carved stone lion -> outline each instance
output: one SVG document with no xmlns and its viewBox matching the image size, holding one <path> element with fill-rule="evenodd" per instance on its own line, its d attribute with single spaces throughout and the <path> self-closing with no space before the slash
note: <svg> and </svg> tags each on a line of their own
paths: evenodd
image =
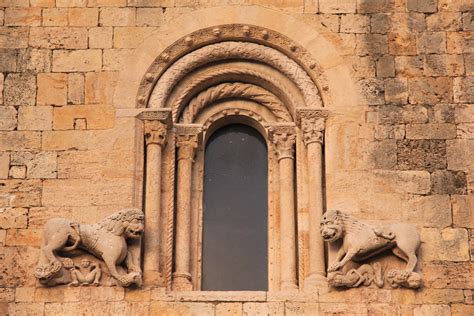
<svg viewBox="0 0 474 316">
<path fill-rule="evenodd" d="M 351 260 L 359 262 L 385 251 L 390 250 L 398 257 L 407 262 L 405 270 L 400 273 L 399 278 L 406 279 L 412 274 L 417 262 L 416 252 L 420 245 L 420 237 L 414 225 L 403 223 L 380 224 L 376 225 L 367 222 L 361 221 L 354 217 L 337 210 L 333 210 L 325 213 L 322 217 L 320 227 L 322 237 L 327 242 L 333 242 L 342 238 L 342 245 L 337 254 L 336 261 L 329 266 L 328 272 L 334 272 L 340 269 Z"/>
<path fill-rule="evenodd" d="M 139 241 L 144 231 L 144 215 L 140 209 L 125 209 L 109 216 L 99 223 L 93 224 L 79 224 L 63 218 L 52 218 L 45 224 L 43 234 L 43 243 L 40 254 L 39 262 L 35 271 L 35 276 L 43 285 L 54 285 L 59 283 L 50 281 L 67 268 L 63 266 L 64 259 L 58 256 L 58 252 L 65 253 L 78 249 L 84 250 L 103 260 L 109 271 L 111 276 L 117 280 L 118 284 L 124 287 L 134 284 L 141 286 L 142 282 L 142 274 L 139 261 Z M 127 274 L 118 273 L 126 268 Z"/>
</svg>

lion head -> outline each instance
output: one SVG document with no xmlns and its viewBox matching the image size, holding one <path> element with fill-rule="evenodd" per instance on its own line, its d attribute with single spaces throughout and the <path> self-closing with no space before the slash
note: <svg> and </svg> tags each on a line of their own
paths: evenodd
<svg viewBox="0 0 474 316">
<path fill-rule="evenodd" d="M 339 239 L 343 236 L 343 229 L 342 212 L 338 210 L 332 210 L 327 212 L 322 216 L 320 224 L 320 229 L 321 235 L 326 242 L 331 242 L 335 241 Z"/>
<path fill-rule="evenodd" d="M 139 238 L 143 235 L 144 229 L 144 215 L 142 211 L 138 209 L 124 209 L 109 216 L 99 223 L 100 227 L 105 229 L 118 236 L 123 235 L 127 239 L 135 239 Z"/>
</svg>

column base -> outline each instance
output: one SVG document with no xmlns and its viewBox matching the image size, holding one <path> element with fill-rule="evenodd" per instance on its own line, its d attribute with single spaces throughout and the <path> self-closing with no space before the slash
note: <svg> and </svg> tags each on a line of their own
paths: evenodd
<svg viewBox="0 0 474 316">
<path fill-rule="evenodd" d="M 313 273 L 305 279 L 304 284 L 304 291 L 306 292 L 310 292 L 316 290 L 328 290 L 329 286 L 328 285 L 327 278 L 324 276 L 314 273 Z"/>
<path fill-rule="evenodd" d="M 161 273 L 158 271 L 153 270 L 143 271 L 144 281 L 144 286 L 149 287 L 163 286 L 163 281 Z"/>
<path fill-rule="evenodd" d="M 297 287 L 296 282 L 290 281 L 282 281 L 281 286 L 281 291 L 298 291 L 298 285 Z"/>
<path fill-rule="evenodd" d="M 193 289 L 192 283 L 191 280 L 191 275 L 186 273 L 174 273 L 173 276 L 173 290 L 176 291 L 192 291 Z"/>
</svg>

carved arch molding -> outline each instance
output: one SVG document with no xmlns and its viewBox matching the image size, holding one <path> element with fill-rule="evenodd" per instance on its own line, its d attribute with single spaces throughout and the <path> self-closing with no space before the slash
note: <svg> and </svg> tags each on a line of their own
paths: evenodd
<svg viewBox="0 0 474 316">
<path fill-rule="evenodd" d="M 199 290 L 201 286 L 202 202 L 204 151 L 206 141 L 213 131 L 226 124 L 241 123 L 253 126 L 266 138 L 268 150 L 269 182 L 269 290 L 292 290 L 317 287 L 326 283 L 325 270 L 324 243 L 319 234 L 319 220 L 323 212 L 323 149 L 325 122 L 328 114 L 324 108 L 317 84 L 318 69 L 308 52 L 288 38 L 274 31 L 251 25 L 231 24 L 201 29 L 178 40 L 160 54 L 150 66 L 140 85 L 136 101 L 137 107 L 144 108 L 137 118 L 143 121 L 146 158 L 145 164 L 144 207 L 145 212 L 144 263 L 145 284 L 165 286 L 174 290 Z"/>
</svg>

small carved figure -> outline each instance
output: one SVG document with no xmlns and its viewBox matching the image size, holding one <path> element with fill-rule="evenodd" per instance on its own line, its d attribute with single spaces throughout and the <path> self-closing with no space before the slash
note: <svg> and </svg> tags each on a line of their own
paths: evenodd
<svg viewBox="0 0 474 316">
<path fill-rule="evenodd" d="M 79 266 L 75 266 L 71 271 L 72 280 L 73 280 L 70 284 L 71 286 L 88 285 L 92 284 L 94 286 L 100 286 L 100 280 L 102 273 L 99 264 L 93 262 L 88 259 L 82 259 Z"/>
<path fill-rule="evenodd" d="M 142 281 L 142 274 L 139 261 L 139 241 L 144 231 L 144 216 L 141 210 L 135 209 L 125 209 L 109 216 L 97 224 L 79 224 L 63 218 L 54 218 L 45 223 L 43 241 L 38 265 L 35 271 L 35 275 L 43 285 L 57 285 L 52 281 L 65 266 L 57 253 L 66 253 L 76 249 L 84 250 L 103 260 L 112 277 L 116 279 L 119 285 L 125 287 L 135 284 L 141 287 Z M 120 266 L 126 268 L 127 274 L 119 273 Z"/>
<path fill-rule="evenodd" d="M 420 245 L 420 237 L 414 225 L 403 223 L 382 224 L 374 225 L 367 222 L 361 221 L 354 217 L 337 210 L 327 211 L 322 217 L 321 222 L 321 235 L 326 242 L 333 242 L 342 238 L 342 245 L 337 254 L 336 261 L 329 266 L 328 272 L 333 272 L 337 271 L 350 261 L 362 261 L 373 256 L 385 251 L 390 250 L 398 257 L 407 262 L 405 270 L 406 272 L 400 275 L 401 278 L 410 276 L 416 266 L 417 260 L 416 252 Z"/>
<path fill-rule="evenodd" d="M 358 268 L 349 270 L 345 275 L 341 271 L 337 271 L 328 273 L 328 282 L 330 286 L 337 287 L 357 287 L 361 285 L 369 286 L 372 282 L 376 284 L 379 288 L 383 287 L 384 282 L 382 268 L 380 263 L 374 263 L 374 265 L 372 266 L 368 264 L 363 264 Z"/>
<path fill-rule="evenodd" d="M 420 274 L 415 272 L 411 272 L 411 273 L 407 275 L 407 271 L 403 270 L 389 270 L 386 277 L 388 283 L 394 288 L 404 287 L 409 288 L 414 288 L 414 289 L 422 287 L 422 279 Z"/>
</svg>

